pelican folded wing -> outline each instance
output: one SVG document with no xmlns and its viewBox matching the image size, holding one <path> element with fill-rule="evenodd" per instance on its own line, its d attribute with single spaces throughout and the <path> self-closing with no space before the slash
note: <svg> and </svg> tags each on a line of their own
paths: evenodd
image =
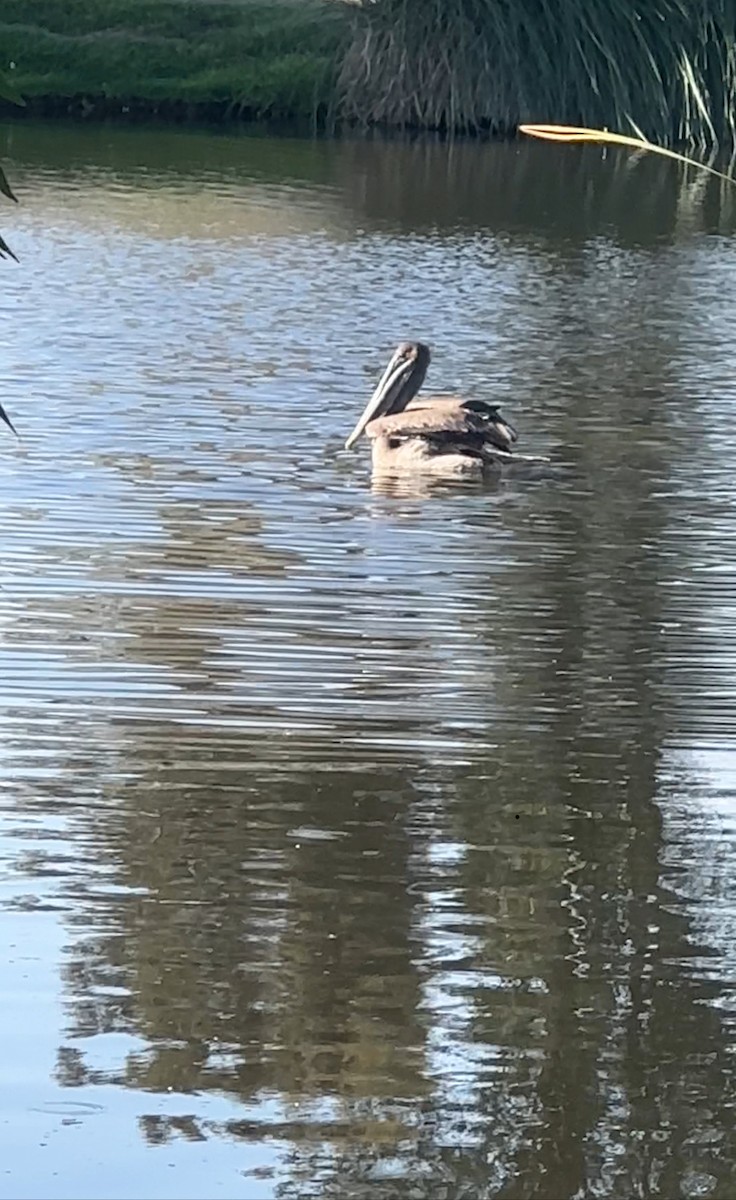
<svg viewBox="0 0 736 1200">
<path fill-rule="evenodd" d="M 423 438 L 433 442 L 467 440 L 474 447 L 486 443 L 499 449 L 509 450 L 517 438 L 516 432 L 510 424 L 502 418 L 496 408 L 481 401 L 466 401 L 459 397 L 428 397 L 413 400 L 404 411 L 375 419 L 366 426 L 365 433 L 370 438 Z"/>
</svg>

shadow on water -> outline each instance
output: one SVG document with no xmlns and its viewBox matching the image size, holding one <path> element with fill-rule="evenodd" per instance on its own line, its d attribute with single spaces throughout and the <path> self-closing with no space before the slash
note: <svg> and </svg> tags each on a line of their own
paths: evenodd
<svg viewBox="0 0 736 1200">
<path fill-rule="evenodd" d="M 6 1106 L 14 1112 L 2 1144 L 17 1194 L 144 1195 L 332 1196 L 438 1197 L 729 1196 L 734 1172 L 732 646 L 733 485 L 726 452 L 733 432 L 731 216 L 708 189 L 697 197 L 667 166 L 511 147 L 257 143 L 262 168 L 243 165 L 245 138 L 181 138 L 149 133 L 67 133 L 64 153 L 22 128 L 12 140 L 30 197 L 37 177 L 47 184 L 19 217 L 25 273 L 8 275 L 18 327 L 3 334 L 12 411 L 22 410 L 27 455 L 8 453 L 0 483 L 5 558 L 0 620 L 3 929 L 7 949 Z M 432 384 L 495 392 L 522 428 L 524 450 L 555 453 L 555 469 L 477 489 L 371 484 L 365 458 L 338 449 L 388 349 L 405 328 L 438 335 Z M 161 176 L 139 177 L 157 155 Z"/>
<path fill-rule="evenodd" d="M 351 142 L 345 148 L 337 175 L 353 205 L 371 221 L 407 230 L 459 229 L 519 237 L 527 244 L 555 242 L 579 253 L 586 237 L 607 236 L 622 244 L 651 246 L 696 227 L 731 232 L 736 218 L 736 191 L 727 184 L 695 171 L 689 175 L 650 156 L 577 147 L 540 146 L 527 142 L 479 147 L 470 141 L 448 145 L 423 139 L 410 145 Z"/>
</svg>

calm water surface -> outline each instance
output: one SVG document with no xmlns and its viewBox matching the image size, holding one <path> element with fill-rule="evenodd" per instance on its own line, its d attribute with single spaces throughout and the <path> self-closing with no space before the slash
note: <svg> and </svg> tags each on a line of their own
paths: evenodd
<svg viewBox="0 0 736 1200">
<path fill-rule="evenodd" d="M 716 182 L 684 179 L 670 163 L 552 147 L 320 144 L 216 135 L 24 126 L 5 130 L 4 147 L 22 206 L 3 208 L 1 228 L 22 261 L 2 265 L 2 396 L 24 437 L 0 443 L 1 586 L 0 591 L 0 980 L 0 1194 L 16 1198 L 457 1198 L 732 1197 L 736 1186 L 736 405 L 736 203 Z M 548 474 L 481 490 L 372 489 L 366 457 L 341 448 L 394 342 L 408 334 L 433 343 L 432 384 L 498 398 L 521 431 L 524 449 L 553 456 Z"/>
</svg>

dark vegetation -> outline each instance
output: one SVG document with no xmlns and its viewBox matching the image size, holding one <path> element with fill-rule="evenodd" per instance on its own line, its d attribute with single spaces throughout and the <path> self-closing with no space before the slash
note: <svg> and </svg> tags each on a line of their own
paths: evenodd
<svg viewBox="0 0 736 1200">
<path fill-rule="evenodd" d="M 351 117 L 399 125 L 473 132 L 485 129 L 510 134 L 523 121 L 551 121 L 632 131 L 632 123 L 655 141 L 703 146 L 734 142 L 736 135 L 736 6 L 732 0 L 378 0 L 359 15 L 339 79 L 344 109 Z"/>
</svg>

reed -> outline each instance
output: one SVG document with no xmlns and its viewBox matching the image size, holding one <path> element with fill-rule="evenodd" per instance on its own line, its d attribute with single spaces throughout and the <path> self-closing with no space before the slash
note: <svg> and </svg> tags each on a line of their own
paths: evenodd
<svg viewBox="0 0 736 1200">
<path fill-rule="evenodd" d="M 701 149 L 736 144 L 736 6 L 732 0 L 542 0 L 364 0 L 354 9 L 352 43 L 343 61 L 339 79 L 344 112 L 349 118 L 371 124 L 470 132 L 512 133 L 522 123 L 555 119 L 570 125 L 625 128 L 663 145 L 684 144 Z"/>
<path fill-rule="evenodd" d="M 621 146 L 649 153 L 658 154 L 716 177 L 732 185 L 736 185 L 736 177 L 717 170 L 710 165 L 644 139 L 614 132 L 607 129 L 599 129 L 551 124 L 521 124 L 518 128 L 518 133 L 542 140 L 566 143 L 591 143 L 604 145 Z"/>
</svg>

